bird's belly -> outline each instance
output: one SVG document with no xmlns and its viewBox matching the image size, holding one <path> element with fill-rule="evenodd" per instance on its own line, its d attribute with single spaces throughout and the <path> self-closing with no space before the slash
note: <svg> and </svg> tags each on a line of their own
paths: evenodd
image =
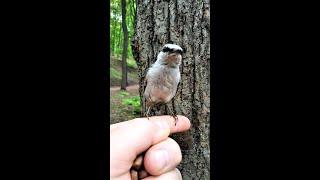
<svg viewBox="0 0 320 180">
<path fill-rule="evenodd" d="M 155 88 L 151 91 L 150 96 L 152 102 L 157 103 L 166 103 L 170 101 L 174 95 L 173 92 L 171 92 L 169 88 L 163 87 L 159 88 Z"/>
<path fill-rule="evenodd" d="M 173 72 L 172 69 L 164 69 L 163 71 L 159 71 L 155 76 L 149 77 L 147 84 L 146 90 L 145 91 L 145 95 L 151 102 L 156 104 L 161 103 L 166 103 L 170 101 L 175 95 L 179 81 L 180 74 L 178 70 L 178 72 Z"/>
</svg>

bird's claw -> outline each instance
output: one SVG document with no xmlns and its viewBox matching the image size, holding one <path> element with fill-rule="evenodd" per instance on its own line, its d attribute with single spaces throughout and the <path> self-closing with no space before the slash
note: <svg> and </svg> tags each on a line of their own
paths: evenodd
<svg viewBox="0 0 320 180">
<path fill-rule="evenodd" d="M 146 112 L 145 117 L 147 117 L 148 121 L 149 119 L 150 121 L 149 116 Z"/>
<path fill-rule="evenodd" d="M 178 121 L 178 118 L 176 114 L 174 114 L 172 115 L 175 120 L 175 127 Z"/>
</svg>

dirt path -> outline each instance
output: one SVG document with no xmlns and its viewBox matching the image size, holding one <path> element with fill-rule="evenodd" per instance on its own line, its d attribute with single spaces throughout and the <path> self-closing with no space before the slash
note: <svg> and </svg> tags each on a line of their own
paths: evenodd
<svg viewBox="0 0 320 180">
<path fill-rule="evenodd" d="M 134 84 L 136 85 L 127 86 L 126 90 L 127 88 L 127 91 L 135 91 L 139 89 L 139 85 L 138 84 Z M 110 91 L 112 92 L 119 91 L 120 90 L 120 86 L 112 86 L 114 87 L 110 87 Z"/>
</svg>

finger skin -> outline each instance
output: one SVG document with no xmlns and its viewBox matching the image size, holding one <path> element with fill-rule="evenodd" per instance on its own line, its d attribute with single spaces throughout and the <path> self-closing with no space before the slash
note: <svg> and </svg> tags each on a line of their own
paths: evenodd
<svg viewBox="0 0 320 180">
<path fill-rule="evenodd" d="M 180 172 L 176 167 L 175 169 L 161 175 L 157 176 L 150 176 L 146 178 L 142 179 L 145 180 L 182 180 L 182 176 Z"/>
<path fill-rule="evenodd" d="M 168 172 L 175 168 L 181 161 L 182 159 L 182 155 L 181 150 L 179 146 L 173 139 L 169 138 L 167 138 L 167 139 L 158 144 L 155 145 L 150 148 L 146 153 L 144 159 L 144 165 L 145 169 L 149 174 L 154 175 L 160 175 L 166 172 Z"/>
<path fill-rule="evenodd" d="M 169 135 L 173 133 L 187 131 L 190 127 L 190 123 L 189 119 L 183 116 L 178 116 L 179 120 L 176 126 L 174 124 L 174 118 L 171 116 L 154 116 L 149 118 L 150 120 L 146 118 L 139 118 L 132 120 L 120 123 L 115 124 L 110 126 L 110 170 L 112 176 L 119 176 L 121 175 L 130 169 L 135 158 L 141 153 L 147 150 L 151 146 L 160 142 L 166 139 Z M 117 168 L 111 170 L 112 166 Z"/>
<path fill-rule="evenodd" d="M 170 133 L 182 132 L 187 130 L 190 129 L 191 123 L 190 125 L 190 120 L 186 117 L 185 116 L 177 115 L 179 121 L 178 121 L 176 125 L 175 124 L 175 120 L 172 116 L 166 115 L 162 115 L 164 116 L 155 116 L 149 117 L 149 119 L 151 122 L 164 121 L 169 125 L 170 129 Z M 118 128 L 118 127 L 122 127 L 128 125 L 128 123 L 133 123 L 137 120 L 141 119 L 148 120 L 147 118 L 137 118 L 132 120 L 114 124 L 113 123 L 110 127 L 110 131 L 111 131 Z M 180 121 L 182 122 L 179 122 Z"/>
<path fill-rule="evenodd" d="M 165 123 L 167 123 L 169 125 L 170 129 L 170 134 L 180 132 L 186 131 L 186 130 L 190 129 L 191 124 L 189 119 L 187 117 L 179 115 L 177 115 L 178 119 L 177 124 L 175 124 L 175 118 L 171 116 L 166 115 L 164 116 L 155 116 L 148 118 L 153 122 L 163 122 L 165 119 Z"/>
</svg>

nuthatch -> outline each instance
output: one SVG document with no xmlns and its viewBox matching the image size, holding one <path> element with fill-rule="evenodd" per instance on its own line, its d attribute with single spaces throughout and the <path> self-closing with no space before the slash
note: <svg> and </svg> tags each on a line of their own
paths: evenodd
<svg viewBox="0 0 320 180">
<path fill-rule="evenodd" d="M 177 90 L 178 85 L 181 79 L 179 67 L 181 63 L 182 59 L 182 54 L 184 51 L 180 46 L 173 44 L 165 44 L 160 53 L 158 54 L 156 62 L 148 69 L 145 80 L 146 86 L 144 94 L 146 101 L 147 110 L 146 115 L 149 119 L 149 112 L 151 108 L 155 105 L 160 104 L 165 104 L 170 111 L 171 111 L 171 115 L 175 118 L 175 123 L 177 123 L 178 118 L 167 105 L 175 95 Z"/>
</svg>

